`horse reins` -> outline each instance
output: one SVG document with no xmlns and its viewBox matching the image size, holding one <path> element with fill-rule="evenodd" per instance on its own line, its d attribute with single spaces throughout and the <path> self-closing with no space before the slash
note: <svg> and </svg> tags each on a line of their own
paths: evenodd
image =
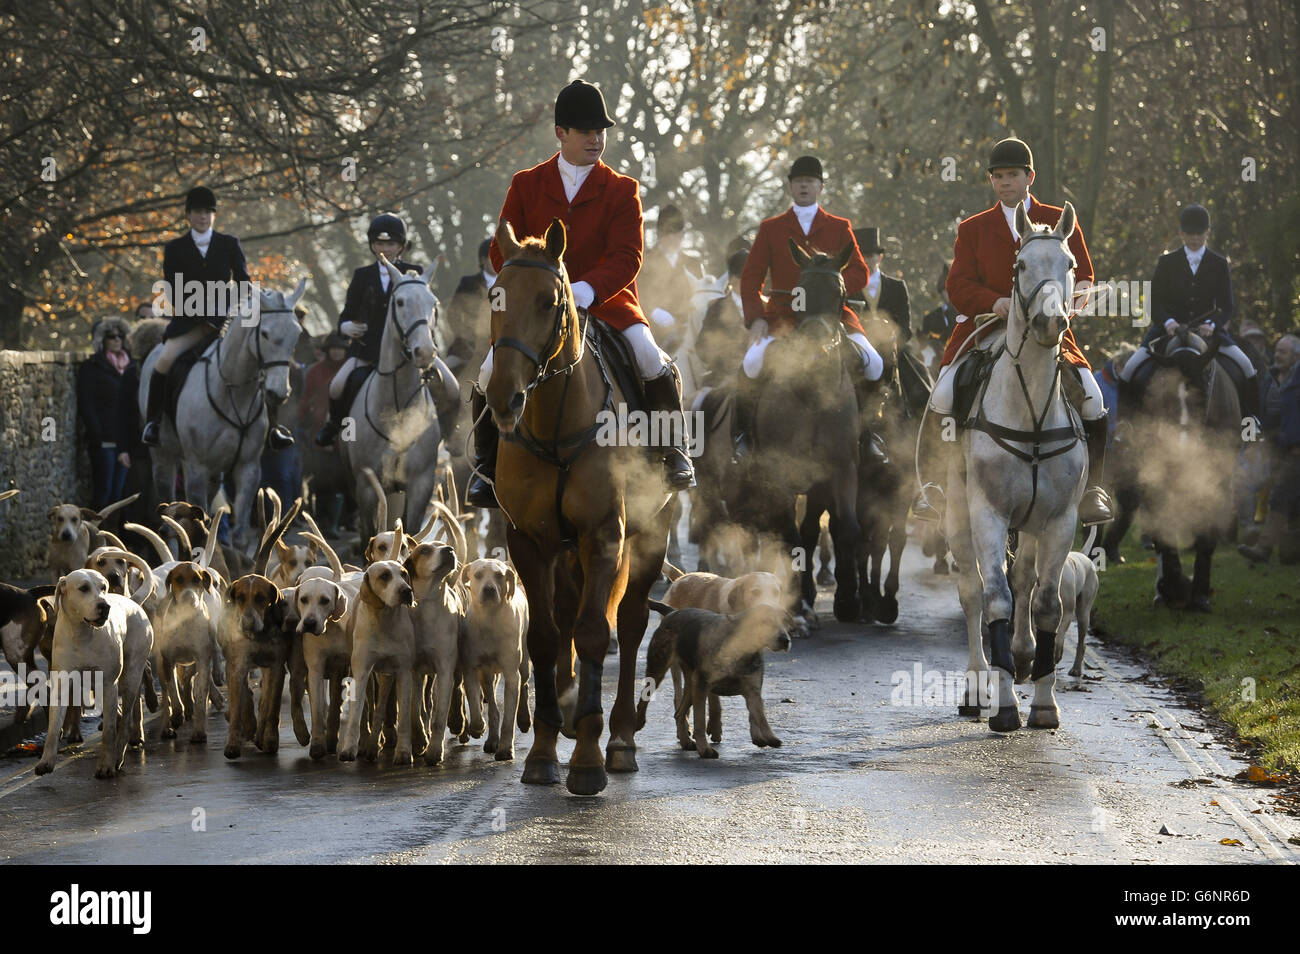
<svg viewBox="0 0 1300 954">
<path fill-rule="evenodd" d="M 570 305 L 568 277 L 564 268 L 545 261 L 515 257 L 504 262 L 498 274 L 508 267 L 530 267 L 549 272 L 559 280 L 560 290 L 553 314 L 552 327 L 541 354 L 519 338 L 504 336 L 493 343 L 492 350 L 507 348 L 518 351 L 536 367 L 536 374 L 524 390 L 525 399 L 533 390 L 562 373 L 565 379 L 555 420 L 555 428 L 548 446 L 528 430 L 521 416 L 514 432 L 501 434 L 501 440 L 519 445 L 543 462 L 558 469 L 555 496 L 555 506 L 563 544 L 576 541 L 577 530 L 564 515 L 562 504 L 567 478 L 573 464 L 594 439 L 601 428 L 600 423 L 594 423 L 572 435 L 561 438 L 559 432 L 572 373 L 584 357 L 586 328 L 579 319 L 576 357 L 566 365 L 547 371 L 549 364 L 559 353 L 564 343 L 564 328 Z M 605 408 L 612 411 L 613 392 L 606 369 L 598 349 L 594 351 L 606 389 Z M 569 453 L 561 454 L 562 447 Z"/>
<path fill-rule="evenodd" d="M 242 420 L 237 406 L 232 401 L 233 419 L 219 407 L 211 394 L 209 372 L 212 360 L 208 355 L 199 359 L 204 367 L 204 389 L 211 408 L 221 420 L 238 431 L 239 437 L 231 464 L 227 471 L 231 471 L 238 462 L 247 433 L 264 407 L 263 388 L 257 389 L 246 413 L 247 420 Z M 260 333 L 260 317 L 270 314 L 293 314 L 293 308 L 261 308 L 259 312 L 258 326 L 253 335 L 255 354 L 262 377 L 267 369 L 279 367 L 289 367 L 291 362 L 287 360 L 266 361 L 262 353 Z M 216 342 L 215 357 L 218 376 L 228 392 L 233 391 L 238 386 L 225 377 L 223 366 L 223 343 L 227 338 L 223 336 Z"/>
<path fill-rule="evenodd" d="M 1020 286 L 1021 261 L 1017 258 L 1012 291 L 1025 325 L 1017 350 L 1013 353 L 1005 341 L 992 358 L 996 362 L 1004 352 L 1010 357 L 1033 424 L 1032 430 L 1014 429 L 989 421 L 984 413 L 984 399 L 988 384 L 987 378 L 981 388 L 976 416 L 970 427 L 985 433 L 1001 448 L 1031 466 L 1031 500 L 1024 517 L 1011 531 L 1018 531 L 1027 522 L 1036 504 L 1040 463 L 1069 452 L 1082 440 L 1081 425 L 1069 401 L 1065 402 L 1070 425 L 1045 429 L 1042 425 L 1051 409 L 1061 376 L 1061 360 L 1058 354 L 1051 383 L 1041 412 L 1036 411 L 1019 361 L 1031 330 L 1030 306 L 1044 287 L 1055 280 L 1051 278 L 1039 282 L 1026 296 Z M 1021 250 L 1027 242 L 1037 239 L 1051 239 L 1065 243 L 1052 232 L 1035 232 L 1021 238 Z M 1042 444 L 1066 440 L 1070 442 L 1048 452 L 1042 452 Z M 1032 444 L 1032 452 L 1027 452 L 1009 442 Z M 1056 344 L 1058 350 L 1069 323 L 1067 316 L 1066 327 L 1058 336 Z M 1073 255 L 1066 247 L 1066 252 L 1073 264 Z"/>
</svg>

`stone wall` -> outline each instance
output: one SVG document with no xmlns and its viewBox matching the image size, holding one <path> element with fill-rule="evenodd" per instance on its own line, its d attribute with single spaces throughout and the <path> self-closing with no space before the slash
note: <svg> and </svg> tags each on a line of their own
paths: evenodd
<svg viewBox="0 0 1300 954">
<path fill-rule="evenodd" d="M 89 464 L 78 422 L 76 404 L 76 375 L 79 364 L 90 356 L 90 352 L 0 351 L 0 491 L 16 486 L 22 493 L 0 503 L 0 580 L 46 579 L 45 551 L 49 533 L 48 510 L 56 504 L 70 501 L 89 506 L 92 491 Z"/>
</svg>

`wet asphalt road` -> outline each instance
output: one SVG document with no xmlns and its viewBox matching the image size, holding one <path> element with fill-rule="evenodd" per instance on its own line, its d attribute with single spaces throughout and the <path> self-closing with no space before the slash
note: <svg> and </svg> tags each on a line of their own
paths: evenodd
<svg viewBox="0 0 1300 954">
<path fill-rule="evenodd" d="M 724 699 L 724 735 L 718 760 L 705 761 L 676 747 L 669 690 L 651 702 L 647 728 L 637 736 L 640 773 L 613 776 L 601 797 L 578 799 L 559 787 L 523 786 L 519 780 L 532 735 L 519 737 L 515 763 L 497 763 L 476 744 L 452 746 L 442 767 L 393 768 L 386 756 L 377 764 L 312 762 L 294 740 L 286 712 L 279 755 L 267 756 L 248 746 L 237 763 L 223 758 L 225 721 L 212 717 L 207 746 L 158 739 L 158 723 L 149 723 L 147 754 L 129 753 L 124 777 L 106 782 L 93 779 L 95 745 L 64 751 L 52 776 L 33 777 L 34 759 L 0 760 L 0 858 L 9 863 L 136 863 L 719 862 L 953 862 L 1248 863 L 1300 861 L 1288 838 L 1300 835 L 1300 819 L 1273 813 L 1265 792 L 1227 780 L 1245 767 L 1202 730 L 1202 720 L 1139 669 L 1093 641 L 1082 686 L 1064 672 L 1073 657 L 1073 636 L 1061 668 L 1062 729 L 993 736 L 984 723 L 957 717 L 954 705 L 892 705 L 896 672 L 964 670 L 966 649 L 954 582 L 933 575 L 914 546 L 906 557 L 900 622 L 895 626 L 844 626 L 830 621 L 826 604 L 821 628 L 786 655 L 769 656 L 764 694 L 772 727 L 785 744 L 775 751 L 750 744 L 743 701 Z M 606 710 L 612 702 L 613 659 L 606 664 Z M 566 760 L 573 744 L 561 739 L 561 758 Z"/>
</svg>

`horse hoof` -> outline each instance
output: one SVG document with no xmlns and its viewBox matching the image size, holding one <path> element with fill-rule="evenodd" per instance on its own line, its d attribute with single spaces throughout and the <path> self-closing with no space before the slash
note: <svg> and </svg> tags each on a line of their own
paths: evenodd
<svg viewBox="0 0 1300 954">
<path fill-rule="evenodd" d="M 309 751 L 309 757 L 313 760 L 320 760 L 326 755 L 326 747 L 324 743 L 317 742 L 312 744 Z"/>
<path fill-rule="evenodd" d="M 175 728 L 168 726 L 163 728 L 160 737 L 163 740 L 175 739 L 177 735 Z"/>
<path fill-rule="evenodd" d="M 1009 706 L 1001 709 L 989 719 L 989 728 L 995 732 L 1006 733 L 1015 731 L 1021 728 L 1021 721 L 1017 706 Z"/>
<path fill-rule="evenodd" d="M 596 766 L 571 766 L 566 780 L 566 787 L 572 794 L 582 796 L 593 796 L 599 794 L 607 786 L 608 776 L 603 765 Z"/>
<path fill-rule="evenodd" d="M 941 559 L 936 561 L 933 567 L 933 573 L 936 575 L 949 575 L 950 570 L 946 559 Z"/>
<path fill-rule="evenodd" d="M 828 587 L 834 585 L 834 576 L 829 570 L 823 569 L 816 575 L 816 584 L 820 587 Z"/>
<path fill-rule="evenodd" d="M 607 750 L 606 767 L 609 772 L 617 772 L 624 773 L 637 772 L 639 768 L 635 755 L 635 747 L 629 746 L 617 748 L 612 747 Z"/>
<path fill-rule="evenodd" d="M 235 760 L 240 758 L 241 752 L 240 746 L 236 745 L 235 746 L 227 745 L 224 750 L 224 756 L 229 760 Z"/>
<path fill-rule="evenodd" d="M 528 759 L 525 763 L 524 771 L 521 780 L 522 784 L 553 785 L 559 784 L 560 780 L 558 762 L 554 761 L 537 759 Z"/>
<path fill-rule="evenodd" d="M 982 711 L 980 705 L 966 704 L 965 703 L 958 706 L 958 713 L 959 717 L 970 717 L 977 718 L 981 717 Z"/>
<path fill-rule="evenodd" d="M 1059 710 L 1054 707 L 1031 707 L 1030 715 L 1028 721 L 1028 727 L 1036 729 L 1054 729 L 1059 728 Z"/>
<path fill-rule="evenodd" d="M 495 751 L 495 760 L 499 762 L 502 761 L 514 761 L 514 752 L 512 748 L 500 747 Z"/>
<path fill-rule="evenodd" d="M 880 600 L 875 608 L 874 613 L 877 622 L 888 624 L 892 624 L 896 622 L 898 618 L 899 610 L 898 602 L 895 597 L 887 595 Z"/>
<path fill-rule="evenodd" d="M 1188 605 L 1188 609 L 1192 611 L 1207 614 L 1211 613 L 1211 606 L 1207 596 L 1198 595 L 1193 597 Z"/>
<path fill-rule="evenodd" d="M 1023 684 L 1029 681 L 1032 673 L 1033 658 L 1022 660 L 1017 660 L 1016 665 L 1015 679 L 1014 680 L 1016 684 Z"/>
<path fill-rule="evenodd" d="M 202 732 L 196 731 L 192 733 L 190 740 L 191 744 L 205 744 L 207 740 L 206 732 Z"/>
</svg>

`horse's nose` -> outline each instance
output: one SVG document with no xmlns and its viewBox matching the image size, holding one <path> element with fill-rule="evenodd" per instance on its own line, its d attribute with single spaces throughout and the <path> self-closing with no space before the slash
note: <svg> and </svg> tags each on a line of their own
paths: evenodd
<svg viewBox="0 0 1300 954">
<path fill-rule="evenodd" d="M 417 345 L 412 350 L 412 356 L 417 366 L 423 369 L 428 367 L 432 364 L 434 356 L 434 352 L 431 348 L 421 345 Z"/>
</svg>

